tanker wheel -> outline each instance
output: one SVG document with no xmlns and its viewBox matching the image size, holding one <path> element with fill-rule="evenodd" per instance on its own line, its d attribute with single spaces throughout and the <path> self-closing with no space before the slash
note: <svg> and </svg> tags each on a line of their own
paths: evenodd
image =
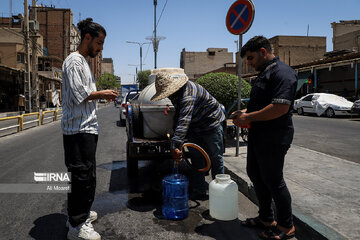
<svg viewBox="0 0 360 240">
<path fill-rule="evenodd" d="M 131 178 L 137 177 L 138 173 L 138 160 L 132 157 L 131 158 L 130 148 L 130 144 L 127 142 L 126 156 L 127 172 L 128 177 Z"/>
</svg>

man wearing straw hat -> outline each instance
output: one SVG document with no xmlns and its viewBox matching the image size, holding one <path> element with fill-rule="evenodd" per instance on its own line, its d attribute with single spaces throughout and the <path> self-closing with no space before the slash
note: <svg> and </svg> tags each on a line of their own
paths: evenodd
<svg viewBox="0 0 360 240">
<path fill-rule="evenodd" d="M 184 74 L 171 74 L 161 72 L 157 74 L 155 83 L 156 93 L 151 100 L 156 101 L 166 98 L 170 99 L 175 108 L 175 122 L 176 124 L 174 134 L 171 140 L 171 148 L 172 154 L 175 160 L 180 161 L 182 157 L 182 151 L 180 150 L 185 138 L 190 142 L 194 143 L 202 147 L 208 154 L 210 158 L 212 167 L 212 179 L 218 174 L 224 173 L 223 158 L 222 159 L 223 149 L 223 132 L 222 123 L 226 118 L 219 102 L 212 96 L 200 85 L 191 81 L 188 81 L 188 77 Z M 190 179 L 192 193 L 201 197 L 205 197 L 208 186 L 205 180 L 205 174 L 197 171 Z M 196 151 L 190 150 L 193 166 L 199 169 L 204 167 L 204 163 L 202 156 Z"/>
</svg>

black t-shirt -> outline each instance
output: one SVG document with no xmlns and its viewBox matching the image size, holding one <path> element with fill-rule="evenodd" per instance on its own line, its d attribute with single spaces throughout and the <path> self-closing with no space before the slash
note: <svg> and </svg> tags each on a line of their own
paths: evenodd
<svg viewBox="0 0 360 240">
<path fill-rule="evenodd" d="M 294 133 L 292 118 L 293 105 L 295 97 L 297 81 L 297 74 L 291 67 L 281 62 L 277 57 L 267 63 L 264 70 L 259 74 L 254 83 L 250 95 L 250 100 L 247 108 L 247 112 L 252 112 L 260 110 L 272 103 L 281 103 L 290 105 L 289 111 L 284 115 L 278 118 L 272 120 L 266 121 L 252 122 L 248 137 L 256 141 L 265 142 L 269 142 L 279 144 L 291 144 Z"/>
</svg>

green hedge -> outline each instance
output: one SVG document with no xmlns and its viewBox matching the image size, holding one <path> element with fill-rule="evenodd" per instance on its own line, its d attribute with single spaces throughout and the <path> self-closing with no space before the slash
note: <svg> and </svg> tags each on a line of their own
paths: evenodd
<svg viewBox="0 0 360 240">
<path fill-rule="evenodd" d="M 229 109 L 234 102 L 238 99 L 238 76 L 232 74 L 220 72 L 221 73 L 210 73 L 203 76 L 196 80 L 196 84 L 197 83 L 201 85 L 213 96 L 222 104 L 225 106 L 227 112 L 234 111 L 237 107 L 237 103 L 233 109 Z M 248 98 L 250 95 L 251 85 L 242 78 L 242 82 L 241 99 Z"/>
</svg>

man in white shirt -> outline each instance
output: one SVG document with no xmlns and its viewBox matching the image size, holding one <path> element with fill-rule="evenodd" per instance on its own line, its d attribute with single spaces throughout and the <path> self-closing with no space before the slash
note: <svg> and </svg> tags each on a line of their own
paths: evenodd
<svg viewBox="0 0 360 240">
<path fill-rule="evenodd" d="M 71 175 L 71 193 L 68 194 L 68 200 L 67 207 L 69 219 L 67 224 L 69 228 L 67 238 L 71 240 L 74 239 L 101 240 L 100 236 L 94 229 L 91 222 L 96 220 L 97 216 L 96 212 L 90 210 L 95 196 L 96 178 L 96 161 L 95 157 L 98 138 L 98 125 L 97 118 L 96 99 L 107 99 L 114 100 L 117 96 L 117 92 L 112 90 L 107 90 L 97 91 L 94 78 L 86 58 L 89 57 L 94 58 L 103 48 L 106 32 L 102 26 L 93 22 L 91 18 L 85 19 L 77 24 L 81 34 L 81 42 L 77 51 L 70 54 L 64 61 L 62 71 L 63 77 L 62 98 L 63 116 L 61 124 L 63 132 L 63 141 L 65 156 L 65 163 Z"/>
</svg>

